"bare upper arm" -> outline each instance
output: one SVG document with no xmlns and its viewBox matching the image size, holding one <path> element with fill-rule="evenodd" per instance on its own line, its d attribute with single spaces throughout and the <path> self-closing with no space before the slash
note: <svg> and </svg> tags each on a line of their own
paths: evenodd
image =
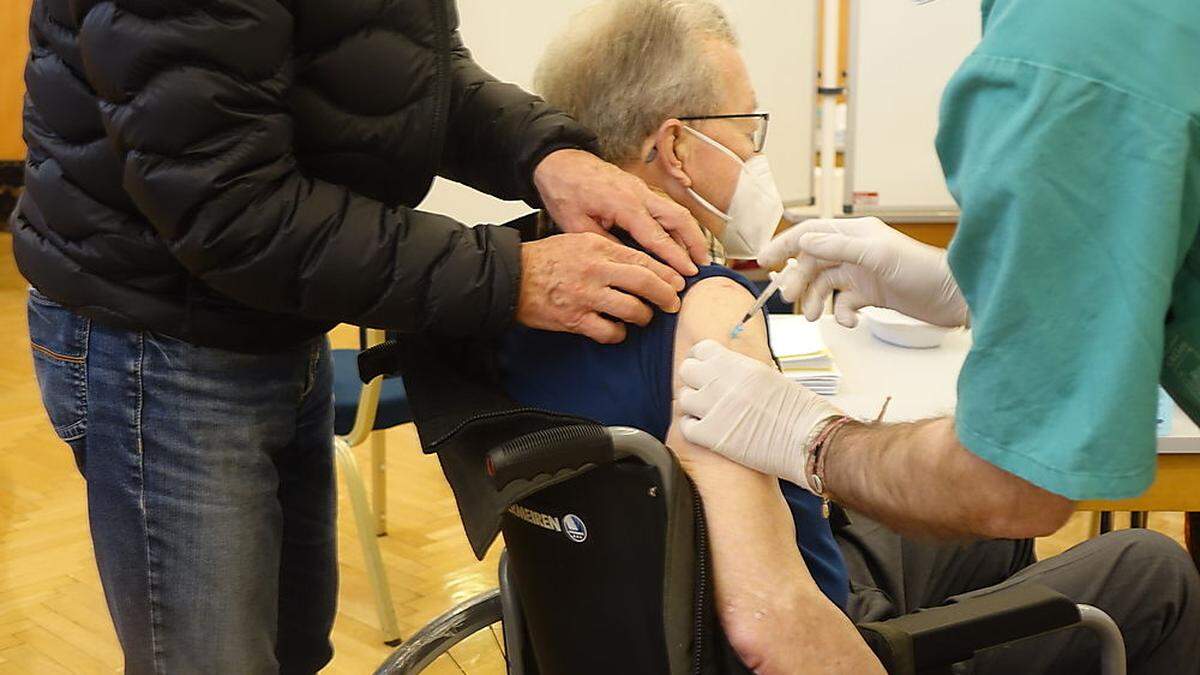
<svg viewBox="0 0 1200 675">
<path fill-rule="evenodd" d="M 716 277 L 699 282 L 684 296 L 675 337 L 672 385 L 672 421 L 666 441 L 702 492 L 720 496 L 710 506 L 720 506 L 721 518 L 730 514 L 738 514 L 766 520 L 765 513 L 773 514 L 775 528 L 787 534 L 780 541 L 791 541 L 791 550 L 796 550 L 790 512 L 783 501 L 777 480 L 687 441 L 679 430 L 681 414 L 676 400 L 681 382 L 678 375 L 680 365 L 694 344 L 707 339 L 716 340 L 744 354 L 771 363 L 765 320 L 761 313 L 754 317 L 736 339 L 730 338 L 730 330 L 753 304 L 754 298 L 743 286 L 728 278 Z"/>
<path fill-rule="evenodd" d="M 697 283 L 684 295 L 675 334 L 671 390 L 672 394 L 672 420 L 667 441 L 687 467 L 690 461 L 697 458 L 718 457 L 715 453 L 687 442 L 678 428 L 682 414 L 677 403 L 681 386 L 680 367 L 694 345 L 710 338 L 731 349 L 774 366 L 767 338 L 767 328 L 764 316 L 760 311 L 748 322 L 736 338 L 730 337 L 731 330 L 754 303 L 754 298 L 744 286 L 727 277 L 713 277 Z M 728 460 L 723 460 L 734 467 L 755 473 Z"/>
<path fill-rule="evenodd" d="M 678 319 L 678 325 L 675 337 L 672 385 L 673 397 L 677 395 L 680 384 L 678 367 L 695 344 L 706 339 L 713 339 L 734 350 L 774 365 L 768 344 L 766 322 L 761 312 L 755 314 L 737 338 L 730 338 L 730 331 L 753 304 L 754 298 L 747 289 L 734 280 L 724 277 L 713 277 L 696 283 L 684 296 Z"/>
</svg>

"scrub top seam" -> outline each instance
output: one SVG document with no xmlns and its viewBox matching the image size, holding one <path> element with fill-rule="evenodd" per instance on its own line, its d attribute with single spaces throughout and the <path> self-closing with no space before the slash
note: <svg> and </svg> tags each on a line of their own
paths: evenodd
<svg viewBox="0 0 1200 675">
<path fill-rule="evenodd" d="M 1075 500 L 1090 499 L 1122 499 L 1138 496 L 1148 488 L 1154 477 L 1155 470 L 1137 469 L 1120 473 L 1106 473 L 1086 471 L 1070 471 L 1044 463 L 1037 457 L 998 443 L 975 430 L 969 425 L 956 418 L 955 425 L 959 440 L 968 451 L 998 467 L 1031 482 L 1040 487 Z M 1119 490 L 1115 493 L 1109 488 L 1103 493 L 1095 491 L 1109 487 L 1114 480 L 1119 482 Z M 1052 485 L 1045 484 L 1037 478 L 1049 478 Z M 1096 485 L 1097 480 L 1107 481 L 1105 486 Z M 1024 460 L 1025 464 L 1015 463 L 1014 459 Z"/>
<path fill-rule="evenodd" d="M 976 59 L 1027 66 L 1036 69 L 1050 72 L 1081 81 L 1091 83 L 1113 92 L 1151 105 L 1162 110 L 1181 117 L 1194 124 L 1200 122 L 1200 117 L 1124 88 L 1114 83 L 1079 73 L 1060 67 L 1028 60 L 1023 58 L 993 55 L 984 53 L 974 53 L 967 60 Z"/>
</svg>

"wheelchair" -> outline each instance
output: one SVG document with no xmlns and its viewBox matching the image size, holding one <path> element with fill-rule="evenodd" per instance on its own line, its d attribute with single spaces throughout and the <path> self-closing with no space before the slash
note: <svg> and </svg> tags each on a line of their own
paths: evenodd
<svg viewBox="0 0 1200 675">
<path fill-rule="evenodd" d="M 478 453 L 486 480 L 470 488 L 481 491 L 486 482 L 495 493 L 498 525 L 507 543 L 499 568 L 499 587 L 470 599 L 436 618 L 402 643 L 376 671 L 378 675 L 417 674 L 468 637 L 501 625 L 506 672 L 512 675 L 598 675 L 602 674 L 717 675 L 750 673 L 736 657 L 722 633 L 713 606 L 706 531 L 700 497 L 670 451 L 652 436 L 632 428 L 570 423 L 524 433 Z M 1125 673 L 1125 648 L 1118 626 L 1102 610 L 1078 604 L 1045 587 L 1023 586 L 885 621 L 858 625 L 859 632 L 890 674 L 903 675 L 950 673 L 951 665 L 970 658 L 978 651 L 1058 630 L 1092 630 L 1100 638 L 1102 674 Z M 478 556 L 493 539 L 463 519 Z"/>
</svg>

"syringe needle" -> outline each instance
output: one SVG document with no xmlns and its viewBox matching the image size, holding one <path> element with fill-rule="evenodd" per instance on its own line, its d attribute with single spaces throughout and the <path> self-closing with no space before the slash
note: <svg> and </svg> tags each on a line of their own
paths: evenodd
<svg viewBox="0 0 1200 675">
<path fill-rule="evenodd" d="M 754 303 L 737 324 L 733 328 L 730 333 L 731 339 L 736 339 L 739 334 L 744 330 L 745 324 L 751 320 L 762 308 L 774 293 L 780 288 L 785 273 L 781 272 L 774 274 L 772 279 L 765 289 L 758 295 Z M 798 264 L 794 258 L 788 260 L 786 269 Z"/>
</svg>

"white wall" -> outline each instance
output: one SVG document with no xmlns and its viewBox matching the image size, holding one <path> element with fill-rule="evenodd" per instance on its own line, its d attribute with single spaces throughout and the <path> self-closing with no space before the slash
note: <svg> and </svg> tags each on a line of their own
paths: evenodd
<svg viewBox="0 0 1200 675">
<path fill-rule="evenodd" d="M 818 61 L 817 38 L 817 0 L 726 0 L 722 3 L 739 37 L 742 53 L 755 86 L 761 108 L 771 113 L 765 153 L 768 157 L 782 197 L 788 206 L 810 203 L 813 197 L 814 133 Z"/>
</svg>

